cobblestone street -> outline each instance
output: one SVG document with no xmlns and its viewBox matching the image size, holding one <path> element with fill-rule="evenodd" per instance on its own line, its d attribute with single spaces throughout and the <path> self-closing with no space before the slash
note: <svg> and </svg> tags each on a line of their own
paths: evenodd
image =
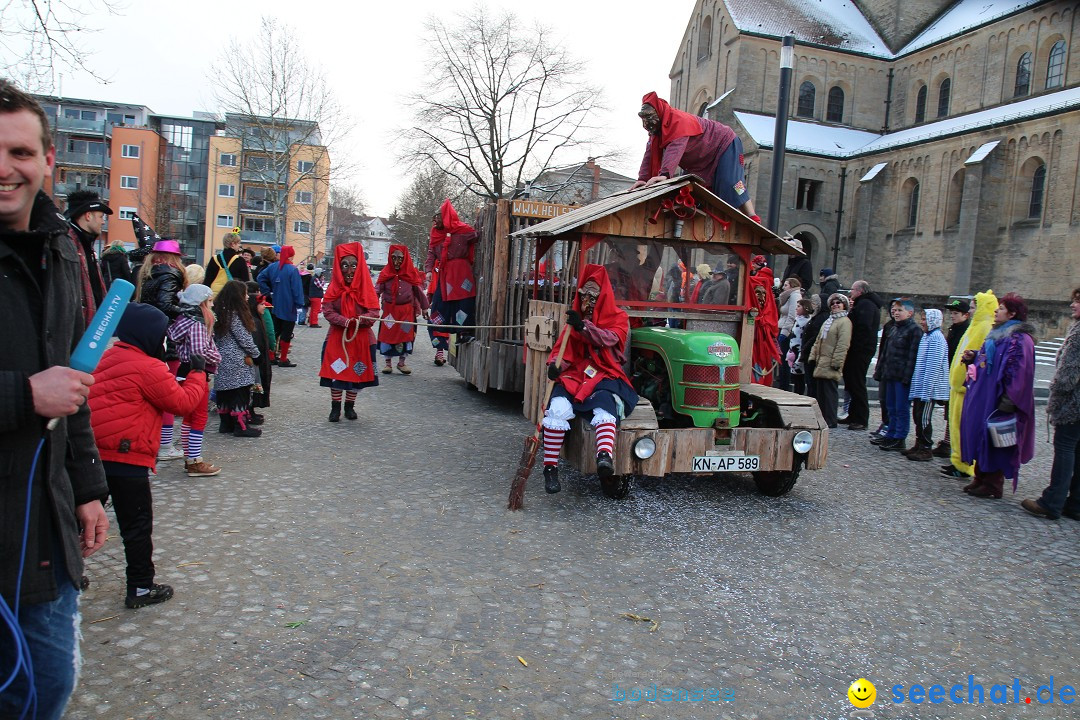
<svg viewBox="0 0 1080 720">
<path fill-rule="evenodd" d="M 564 469 L 563 493 L 547 497 L 535 469 L 520 514 L 506 511 L 507 492 L 530 424 L 520 413 L 520 399 L 471 392 L 452 367 L 434 367 L 431 350 L 420 343 L 412 376 L 380 375 L 380 386 L 359 394 L 359 422 L 328 423 L 329 395 L 315 377 L 324 330 L 299 327 L 293 348 L 298 368 L 276 370 L 263 438 L 235 440 L 208 428 L 206 459 L 225 468 L 218 477 L 188 479 L 179 461 L 163 465 L 154 486 L 157 580 L 175 586 L 174 600 L 136 611 L 124 609 L 124 552 L 114 522 L 106 548 L 87 563 L 92 584 L 82 600 L 85 666 L 66 717 L 115 719 L 280 718 L 460 719 L 653 718 L 837 719 L 850 717 L 847 686 L 861 676 L 878 686 L 873 718 L 1075 718 L 1076 706 L 1037 703 L 1038 685 L 1080 686 L 1080 522 L 1032 519 L 1018 505 L 1046 485 L 1053 453 L 1042 414 L 1035 461 L 1022 469 L 1018 492 L 999 501 L 971 499 L 938 473 L 939 463 L 915 463 L 871 447 L 864 432 L 832 431 L 828 469 L 804 473 L 790 495 L 776 499 L 758 495 L 748 475 L 720 481 L 682 477 L 640 482 L 625 502 L 604 499 L 595 480 Z M 891 687 L 963 683 L 966 702 L 969 674 L 986 689 L 986 704 L 892 704 Z M 612 697 L 652 687 L 731 691 L 731 701 L 633 702 Z M 994 683 L 1009 685 L 1009 706 L 991 705 L 989 693 Z M 1014 677 L 1023 685 L 1019 705 L 1012 703 Z"/>
</svg>

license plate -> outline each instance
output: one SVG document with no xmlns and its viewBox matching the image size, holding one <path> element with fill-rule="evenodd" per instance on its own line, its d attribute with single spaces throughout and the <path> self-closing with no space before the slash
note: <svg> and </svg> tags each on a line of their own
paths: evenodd
<svg viewBox="0 0 1080 720">
<path fill-rule="evenodd" d="M 760 464 L 760 456 L 752 455 L 728 455 L 726 456 L 696 456 L 693 461 L 693 472 L 745 472 L 758 471 Z"/>
</svg>

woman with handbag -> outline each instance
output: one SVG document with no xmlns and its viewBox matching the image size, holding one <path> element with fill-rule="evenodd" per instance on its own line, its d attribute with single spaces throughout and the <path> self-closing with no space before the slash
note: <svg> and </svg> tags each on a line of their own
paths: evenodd
<svg viewBox="0 0 1080 720">
<path fill-rule="evenodd" d="M 978 352 L 970 350 L 964 352 L 963 362 L 968 365 L 969 378 L 961 418 L 961 449 L 962 461 L 975 464 L 975 478 L 963 490 L 974 497 L 1001 499 L 1005 477 L 1012 478 L 1015 491 L 1020 465 L 1029 462 L 1034 454 L 1035 426 L 1034 403 L 1034 327 L 1027 323 L 1027 307 L 1023 298 L 1013 292 L 1001 298 L 994 316 L 994 325 Z M 1010 445 L 998 435 L 994 438 L 988 423 L 1015 417 L 1015 441 Z"/>
</svg>

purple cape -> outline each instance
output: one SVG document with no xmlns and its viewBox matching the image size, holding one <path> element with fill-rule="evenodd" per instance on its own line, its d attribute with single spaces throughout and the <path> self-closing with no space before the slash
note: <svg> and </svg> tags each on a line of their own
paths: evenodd
<svg viewBox="0 0 1080 720">
<path fill-rule="evenodd" d="M 1005 328 L 1005 337 L 995 339 L 992 362 L 987 366 L 986 343 L 979 351 L 975 359 L 976 376 L 974 381 L 968 381 L 961 419 L 961 458 L 968 463 L 974 462 L 978 471 L 986 473 L 1000 472 L 1014 481 L 1014 491 L 1020 465 L 1029 462 L 1034 454 L 1035 432 L 1034 397 L 1034 342 L 1031 335 L 1033 328 L 1024 322 Z M 1018 441 L 1015 446 L 1003 448 L 994 447 L 989 437 L 987 420 L 1004 394 L 1017 406 L 1016 414 Z"/>
</svg>

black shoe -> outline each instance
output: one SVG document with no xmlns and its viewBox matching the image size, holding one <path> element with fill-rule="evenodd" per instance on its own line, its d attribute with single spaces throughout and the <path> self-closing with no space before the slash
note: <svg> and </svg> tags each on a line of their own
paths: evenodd
<svg viewBox="0 0 1080 720">
<path fill-rule="evenodd" d="M 252 438 L 256 438 L 261 437 L 262 429 L 252 427 L 240 428 L 239 423 L 233 432 L 233 437 Z"/>
<path fill-rule="evenodd" d="M 561 488 L 561 484 L 559 478 L 558 465 L 544 465 L 543 472 L 545 487 L 545 491 L 549 494 L 554 494 L 560 492 Z"/>
<path fill-rule="evenodd" d="M 973 477 L 952 466 L 947 469 L 941 469 L 941 475 L 959 480 L 969 480 Z"/>
<path fill-rule="evenodd" d="M 341 415 L 341 401 L 332 401 L 331 406 L 331 410 L 328 418 L 329 422 L 335 423 L 340 421 Z"/>
<path fill-rule="evenodd" d="M 135 609 L 167 601 L 173 597 L 174 593 L 172 586 L 161 584 L 154 584 L 149 588 L 149 592 L 141 595 L 129 591 L 125 599 L 126 608 Z"/>
<path fill-rule="evenodd" d="M 949 458 L 952 452 L 951 445 L 942 441 L 937 444 L 937 445 L 932 452 L 934 457 L 945 458 Z"/>
<path fill-rule="evenodd" d="M 1071 510 L 1062 510 L 1062 517 L 1065 517 L 1075 521 L 1080 521 L 1080 512 Z"/>
<path fill-rule="evenodd" d="M 278 367 L 287 368 L 295 367 L 298 365 L 286 359 L 284 360 L 278 360 L 277 365 Z"/>
<path fill-rule="evenodd" d="M 354 408 L 354 402 L 350 402 L 346 401 L 344 404 L 344 417 L 349 420 L 357 420 L 358 416 Z"/>
<path fill-rule="evenodd" d="M 611 454 L 605 451 L 602 451 L 597 454 L 596 465 L 597 463 L 597 473 L 600 478 L 604 478 L 611 477 L 614 473 L 614 469 L 613 460 Z"/>
<path fill-rule="evenodd" d="M 880 445 L 889 439 L 887 438 L 876 434 L 870 437 L 870 443 L 874 445 Z"/>
<path fill-rule="evenodd" d="M 265 420 L 265 416 L 251 412 L 248 416 L 247 421 L 246 421 L 248 425 L 260 425 L 264 424 Z"/>
<path fill-rule="evenodd" d="M 81 591 L 86 591 L 89 587 L 91 583 L 90 579 L 86 575 L 82 575 L 80 580 L 79 587 Z"/>
<path fill-rule="evenodd" d="M 859 423 L 849 423 L 847 426 L 849 430 L 856 431 L 867 431 L 867 425 Z"/>
<path fill-rule="evenodd" d="M 903 439 L 895 438 L 888 438 L 878 444 L 879 450 L 890 451 L 904 451 L 906 447 Z"/>
<path fill-rule="evenodd" d="M 231 434 L 236 428 L 236 424 L 235 417 L 228 413 L 219 415 L 219 426 L 218 433 Z"/>
</svg>

